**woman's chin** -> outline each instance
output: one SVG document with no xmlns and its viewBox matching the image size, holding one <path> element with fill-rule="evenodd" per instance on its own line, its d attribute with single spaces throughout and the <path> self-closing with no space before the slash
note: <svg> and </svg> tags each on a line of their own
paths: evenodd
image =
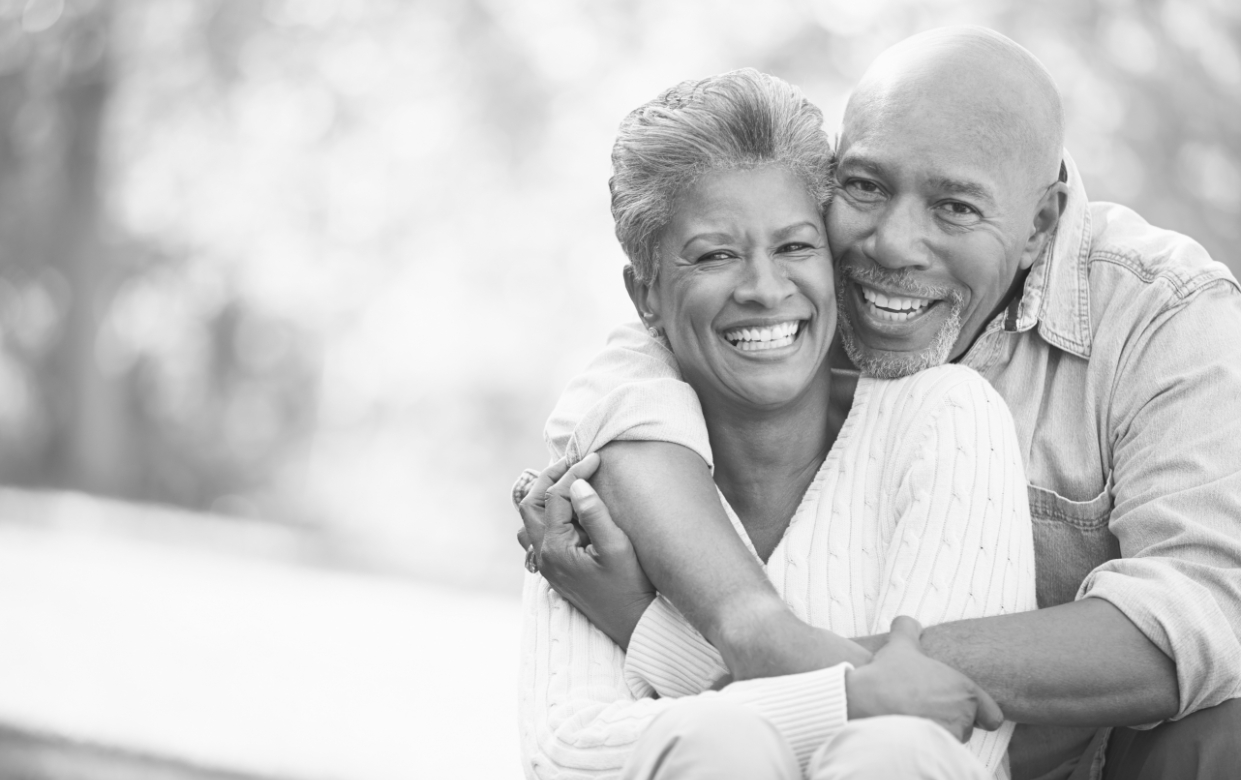
<svg viewBox="0 0 1241 780">
<path fill-rule="evenodd" d="M 737 383 L 730 387 L 730 394 L 741 401 L 743 406 L 751 407 L 756 411 L 773 411 L 789 405 L 801 398 L 810 386 L 812 377 L 765 377 L 761 380 Z"/>
</svg>

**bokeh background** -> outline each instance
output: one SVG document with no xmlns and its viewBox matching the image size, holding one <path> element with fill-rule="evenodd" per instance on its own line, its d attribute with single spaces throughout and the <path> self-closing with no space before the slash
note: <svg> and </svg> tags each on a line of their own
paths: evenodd
<svg viewBox="0 0 1241 780">
<path fill-rule="evenodd" d="M 1093 199 L 1126 202 L 1155 224 L 1189 233 L 1237 272 L 1241 264 L 1241 7 L 1233 0 L 773 0 L 765 3 L 686 0 L 0 0 L 0 777 L 517 777 L 515 696 L 521 560 L 507 488 L 521 467 L 545 463 L 540 427 L 562 386 L 630 313 L 608 209 L 609 152 L 616 125 L 628 111 L 677 81 L 750 65 L 797 83 L 837 127 L 850 87 L 880 50 L 911 33 L 951 23 L 984 23 L 1017 39 L 1048 64 L 1066 99 L 1069 143 Z"/>
</svg>

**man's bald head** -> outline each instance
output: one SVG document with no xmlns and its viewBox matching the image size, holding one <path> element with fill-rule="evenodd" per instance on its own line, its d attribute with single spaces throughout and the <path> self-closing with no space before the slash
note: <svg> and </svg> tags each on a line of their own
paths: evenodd
<svg viewBox="0 0 1241 780">
<path fill-rule="evenodd" d="M 911 38 L 884 52 L 863 77 L 847 108 L 837 151 L 837 195 L 828 212 L 828 235 L 840 278 L 840 333 L 847 352 L 860 370 L 877 376 L 898 377 L 963 355 L 980 333 L 1020 296 L 1025 275 L 1050 246 L 1069 191 L 1059 177 L 1063 143 L 1063 115 L 1058 93 L 1048 73 L 1032 55 L 1009 39 L 981 27 L 944 28 Z"/>
<path fill-rule="evenodd" d="M 846 109 L 842 134 L 847 138 L 856 125 L 881 122 L 894 111 L 909 111 L 918 106 L 930 107 L 939 122 L 954 127 L 959 139 L 993 150 L 996 156 L 1017 164 L 1032 178 L 1031 185 L 1048 184 L 1058 176 L 1064 139 L 1063 109 L 1058 91 L 1047 69 L 1025 48 L 995 31 L 974 26 L 940 28 L 908 38 L 885 51 L 864 74 Z"/>
</svg>

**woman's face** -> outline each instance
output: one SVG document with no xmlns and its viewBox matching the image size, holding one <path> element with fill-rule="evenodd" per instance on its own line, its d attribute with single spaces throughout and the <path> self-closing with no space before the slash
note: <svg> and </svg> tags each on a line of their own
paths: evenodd
<svg viewBox="0 0 1241 780">
<path fill-rule="evenodd" d="M 635 289 L 635 302 L 642 311 L 644 297 L 650 324 L 664 328 L 685 377 L 705 401 L 711 397 L 749 407 L 776 408 L 800 396 L 819 374 L 836 325 L 836 298 L 825 228 L 816 203 L 799 177 L 779 166 L 767 166 L 753 169 L 716 171 L 706 175 L 678 198 L 672 218 L 661 235 L 658 277 L 653 286 Z"/>
</svg>

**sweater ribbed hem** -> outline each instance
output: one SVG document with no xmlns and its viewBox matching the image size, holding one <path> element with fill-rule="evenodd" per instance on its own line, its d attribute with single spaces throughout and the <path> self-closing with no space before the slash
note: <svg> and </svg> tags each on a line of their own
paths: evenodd
<svg viewBox="0 0 1241 780">
<path fill-rule="evenodd" d="M 814 752 L 841 729 L 847 721 L 846 673 L 854 667 L 848 663 L 842 663 L 832 667 L 805 673 L 735 682 L 724 690 L 725 695 L 745 703 L 770 720 L 789 743 L 804 773 Z"/>
<path fill-rule="evenodd" d="M 659 596 L 647 608 L 632 634 L 625 662 L 624 675 L 627 685 L 637 698 L 652 689 L 664 698 L 675 698 L 699 693 L 707 689 L 728 672 L 717 649 L 697 632 L 666 598 Z"/>
</svg>

